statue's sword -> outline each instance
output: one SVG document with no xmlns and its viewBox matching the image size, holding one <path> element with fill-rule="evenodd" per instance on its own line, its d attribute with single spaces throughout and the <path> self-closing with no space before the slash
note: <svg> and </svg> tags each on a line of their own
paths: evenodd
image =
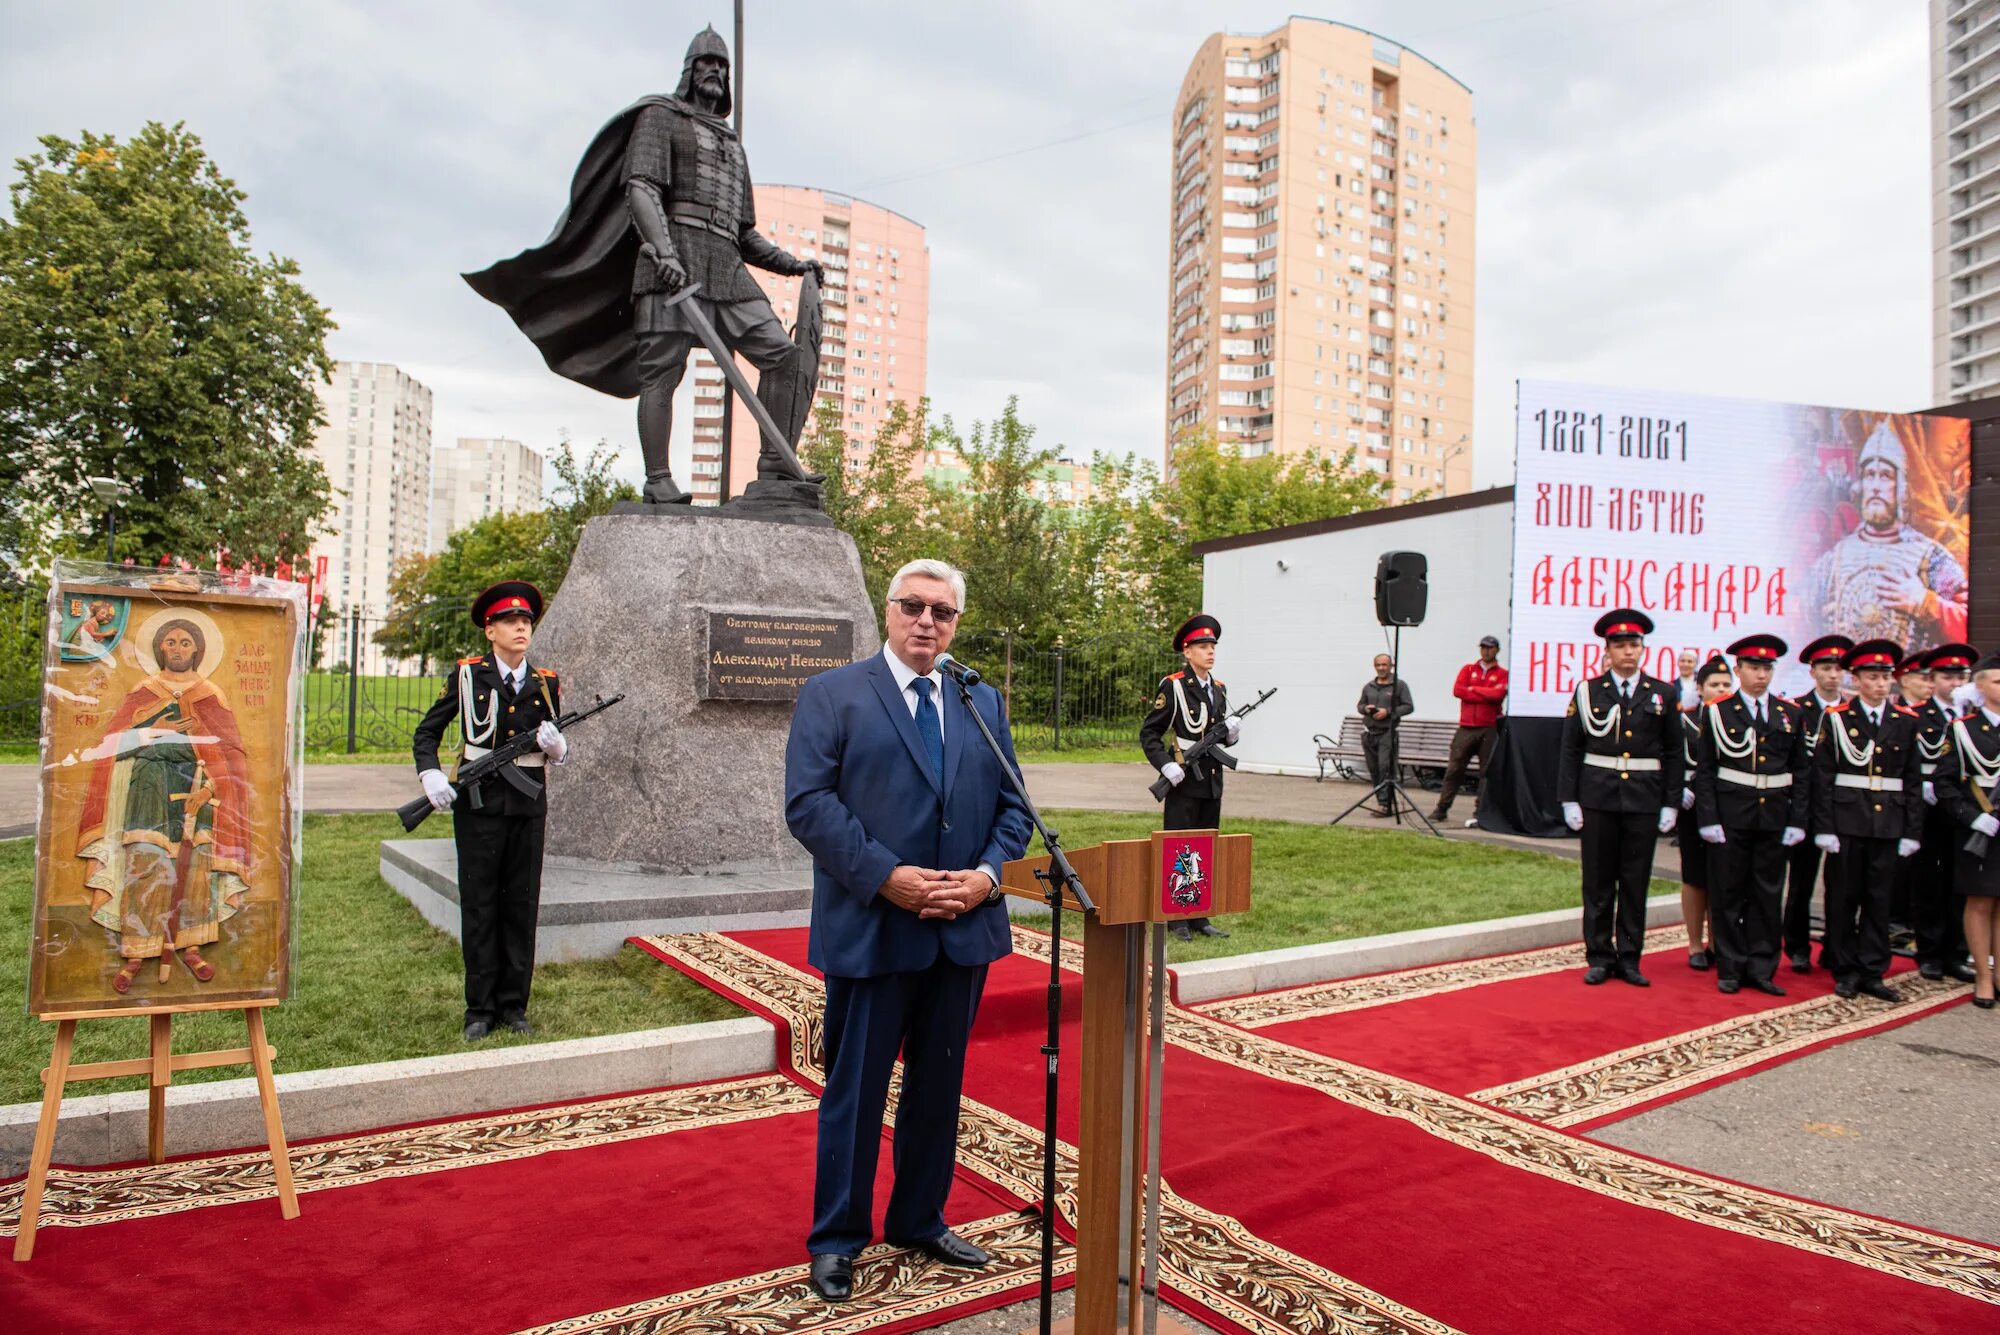
<svg viewBox="0 0 2000 1335">
<path fill-rule="evenodd" d="M 806 479 L 808 473 L 737 365 L 732 351 L 724 344 L 699 304 L 691 301 L 701 290 L 699 283 L 687 282 L 664 303 L 667 308 L 682 307 L 684 316 L 714 360 L 731 388 L 756 421 L 764 439 L 790 468 L 797 479 Z"/>
</svg>

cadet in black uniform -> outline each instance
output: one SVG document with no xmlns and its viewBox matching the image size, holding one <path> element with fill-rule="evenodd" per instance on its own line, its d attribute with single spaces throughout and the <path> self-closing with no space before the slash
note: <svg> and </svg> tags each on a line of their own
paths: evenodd
<svg viewBox="0 0 2000 1335">
<path fill-rule="evenodd" d="M 1961 827 L 1955 832 L 1955 889 L 1964 904 L 1963 928 L 1970 947 L 1974 974 L 1974 1006 L 1991 1011 L 1996 1007 L 1995 953 L 2000 947 L 2000 855 L 2000 819 L 1993 811 L 2000 789 L 2000 654 L 1978 660 L 1973 678 L 1982 699 L 1979 707 L 1954 725 L 1949 756 L 1940 765 L 1935 784 L 1939 803 Z M 1987 836 L 1990 842 L 1982 854 L 1966 850 L 1967 830 Z"/>
<path fill-rule="evenodd" d="M 1822 872 L 1822 851 L 1810 837 L 1791 850 L 1783 916 L 1784 949 L 1793 972 L 1802 974 L 1811 972 L 1811 906 Z M 1841 657 L 1853 646 L 1853 640 L 1841 635 L 1825 635 L 1807 644 L 1798 656 L 1811 669 L 1813 688 L 1792 701 L 1801 710 L 1801 724 L 1806 733 L 1809 773 L 1811 748 L 1826 709 L 1843 702 Z M 1809 837 L 1818 832 L 1811 824 L 1813 809 L 1808 779 L 1807 830 Z"/>
<path fill-rule="evenodd" d="M 1715 938 L 1712 928 L 1711 894 L 1712 878 L 1721 871 L 1720 858 L 1711 855 L 1708 843 L 1691 835 L 1683 826 L 1678 843 L 1681 867 L 1681 903 L 1683 923 L 1689 942 L 1689 968 L 1704 972 L 1713 965 Z M 1695 671 L 1694 703 L 1679 713 L 1683 740 L 1683 782 L 1681 808 L 1685 813 L 1695 807 L 1694 785 L 1702 706 L 1728 694 L 1734 686 L 1725 660 L 1715 656 Z"/>
<path fill-rule="evenodd" d="M 1163 828 L 1169 830 L 1219 828 L 1224 766 L 1203 761 L 1192 774 L 1181 766 L 1186 751 L 1219 722 L 1226 722 L 1228 743 L 1236 742 L 1239 724 L 1224 718 L 1228 711 L 1225 685 L 1211 674 L 1221 625 L 1214 617 L 1197 614 L 1175 632 L 1174 647 L 1184 658 L 1188 667 L 1163 679 L 1140 730 L 1140 743 L 1149 762 L 1174 785 L 1164 800 Z M 1193 932 L 1219 937 L 1230 935 L 1204 917 L 1171 922 L 1170 931 L 1180 940 L 1190 940 Z"/>
<path fill-rule="evenodd" d="M 1751 635 L 1728 646 L 1736 661 L 1740 690 L 1701 710 L 1695 777 L 1699 841 L 1712 850 L 1711 866 L 1717 868 L 1710 894 L 1719 991 L 1733 995 L 1745 985 L 1772 996 L 1786 995 L 1774 979 L 1781 946 L 1781 904 L 1788 861 L 1784 850 L 1804 842 L 1809 795 L 1808 742 L 1799 707 L 1769 691 L 1775 665 L 1786 653 L 1786 643 L 1774 635 Z"/>
<path fill-rule="evenodd" d="M 1641 671 L 1645 637 L 1654 625 L 1642 611 L 1621 608 L 1598 619 L 1594 630 L 1605 642 L 1606 671 L 1579 682 L 1564 723 L 1557 791 L 1568 826 L 1582 833 L 1583 931 L 1587 953 L 1586 985 L 1602 984 L 1612 973 L 1636 987 L 1651 985 L 1639 969 L 1653 856 L 1658 835 L 1673 830 L 1683 785 L 1681 723 L 1675 688 Z"/>
<path fill-rule="evenodd" d="M 526 652 L 543 608 L 543 596 L 527 582 L 509 581 L 491 586 L 473 601 L 471 613 L 493 647 L 489 653 L 460 659 L 441 695 L 416 728 L 413 748 L 417 770 L 435 809 L 452 811 L 458 863 L 466 1001 L 464 1036 L 468 1042 L 485 1037 L 497 1023 L 521 1034 L 534 1032 L 526 1016 L 533 967 L 543 857 L 546 792 L 530 798 L 496 775 L 479 784 L 480 808 L 472 808 L 469 793 L 457 792 L 440 767 L 438 750 L 444 730 L 455 718 L 460 725 L 464 759 L 474 759 L 518 733 L 533 730 L 539 750 L 526 752 L 513 763 L 534 770 L 566 760 L 568 743 L 554 724 L 561 713 L 559 684 L 554 671 L 529 665 Z"/>
<path fill-rule="evenodd" d="M 1921 977 L 1934 981 L 1949 977 L 1970 983 L 1975 976 L 1966 963 L 1959 900 L 1953 888 L 1958 846 L 1965 839 L 1959 824 L 1938 800 L 1933 779 L 1948 765 L 1945 759 L 1957 716 L 1951 700 L 1978 652 L 1968 644 L 1952 643 L 1936 647 L 1924 656 L 1924 667 L 1931 679 L 1931 696 L 1918 711 L 1923 728 L 1919 743 L 1919 768 L 1922 775 L 1927 812 L 1921 837 L 1923 846 L 1911 860 L 1910 916 Z"/>
<path fill-rule="evenodd" d="M 1898 861 L 1917 852 L 1924 811 L 1917 746 L 1918 720 L 1914 711 L 1888 700 L 1891 675 L 1902 654 L 1892 640 L 1862 641 L 1843 656 L 1842 667 L 1854 676 L 1859 691 L 1853 700 L 1826 710 L 1812 751 L 1815 842 L 1829 855 L 1827 904 L 1821 963 L 1835 975 L 1836 994 L 1847 999 L 1859 993 L 1894 1002 L 1903 998 L 1882 980 L 1890 964 L 1889 909 Z"/>
</svg>

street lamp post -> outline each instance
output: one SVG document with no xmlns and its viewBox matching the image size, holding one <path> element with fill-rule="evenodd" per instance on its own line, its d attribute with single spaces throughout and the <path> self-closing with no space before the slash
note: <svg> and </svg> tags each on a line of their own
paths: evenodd
<svg viewBox="0 0 2000 1335">
<path fill-rule="evenodd" d="M 131 485 L 114 478 L 94 476 L 87 479 L 94 495 L 105 510 L 107 529 L 106 564 L 115 564 L 116 510 L 120 502 L 132 493 Z"/>
<path fill-rule="evenodd" d="M 1448 495 L 1448 466 L 1451 460 L 1466 450 L 1469 440 L 1469 434 L 1462 434 L 1456 442 L 1445 450 L 1441 457 L 1439 472 L 1441 498 Z"/>
</svg>

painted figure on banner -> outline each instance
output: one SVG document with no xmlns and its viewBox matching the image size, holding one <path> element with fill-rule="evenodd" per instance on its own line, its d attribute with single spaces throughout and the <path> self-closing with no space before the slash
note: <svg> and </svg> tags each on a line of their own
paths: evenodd
<svg viewBox="0 0 2000 1335">
<path fill-rule="evenodd" d="M 122 637 L 129 604 L 124 598 L 88 598 L 73 596 L 65 600 L 61 625 L 61 657 L 64 662 L 106 661 Z"/>
<path fill-rule="evenodd" d="M 1891 419 L 1882 420 L 1867 437 L 1856 460 L 1853 486 L 1858 508 L 1859 525 L 1820 555 L 1810 571 L 1807 609 L 1823 629 L 1855 638 L 1887 638 L 1901 643 L 1963 639 L 1967 622 L 1968 581 L 1963 565 L 1937 537 L 1913 526 L 1908 453 Z"/>
<path fill-rule="evenodd" d="M 147 962 L 175 954 L 195 979 L 208 983 L 216 973 L 200 949 L 218 942 L 221 924 L 241 909 L 252 877 L 244 747 L 230 702 L 208 677 L 227 652 L 209 618 L 190 610 L 156 620 L 139 649 L 148 675 L 125 695 L 107 725 L 103 741 L 88 753 L 89 772 L 77 838 L 77 856 L 86 862 L 92 921 L 114 933 L 123 966 L 111 985 L 127 993 Z"/>
</svg>

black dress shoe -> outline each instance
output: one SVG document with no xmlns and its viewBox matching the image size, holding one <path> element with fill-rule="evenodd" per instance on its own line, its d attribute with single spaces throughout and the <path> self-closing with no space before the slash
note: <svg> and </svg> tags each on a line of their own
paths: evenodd
<svg viewBox="0 0 2000 1335">
<path fill-rule="evenodd" d="M 1718 991 L 1725 994 L 1737 994 L 1741 988 L 1740 980 L 1729 978 L 1718 978 L 1717 983 Z"/>
<path fill-rule="evenodd" d="M 1639 987 L 1650 987 L 1650 982 L 1636 966 L 1626 965 L 1618 967 L 1618 976 L 1621 980 L 1631 985 Z"/>
<path fill-rule="evenodd" d="M 1976 982 L 1977 975 L 1969 965 L 1960 963 L 1946 966 L 1942 969 L 1943 976 L 1958 981 L 1970 983 Z"/>
<path fill-rule="evenodd" d="M 1976 996 L 1972 998 L 1972 1004 L 1980 1009 L 1991 1010 L 1995 1008 L 1996 1002 L 1995 998 L 1984 998 Z"/>
<path fill-rule="evenodd" d="M 500 1023 L 503 1027 L 517 1034 L 532 1036 L 535 1032 L 534 1026 L 524 1015 L 502 1016 Z"/>
<path fill-rule="evenodd" d="M 1899 991 L 1878 979 L 1863 983 L 1857 989 L 1861 994 L 1890 1002 L 1901 1002 L 1904 998 Z"/>
<path fill-rule="evenodd" d="M 1709 954 L 1704 951 L 1695 950 L 1689 953 L 1688 962 L 1690 968 L 1699 971 L 1707 971 L 1711 966 L 1711 960 Z"/>
<path fill-rule="evenodd" d="M 1919 966 L 1919 974 L 1924 980 L 1939 981 L 1944 977 L 1944 971 L 1941 965 L 1935 963 L 1927 962 Z"/>
<path fill-rule="evenodd" d="M 1212 937 L 1225 938 L 1230 936 L 1229 932 L 1205 921 L 1196 930 L 1199 934 Z"/>
<path fill-rule="evenodd" d="M 464 1025 L 463 1036 L 465 1041 L 472 1042 L 478 1041 L 488 1036 L 492 1031 L 492 1023 L 482 1019 L 468 1020 Z"/>
<path fill-rule="evenodd" d="M 826 1302 L 840 1302 L 848 1300 L 852 1294 L 852 1279 L 853 1259 L 845 1256 L 827 1254 L 812 1256 L 808 1278 L 812 1288 Z"/>
<path fill-rule="evenodd" d="M 1609 970 L 1604 966 L 1589 966 L 1582 977 L 1585 984 L 1595 986 L 1603 983 L 1609 978 Z"/>
<path fill-rule="evenodd" d="M 1185 942 L 1192 940 L 1192 934 L 1185 922 L 1177 921 L 1169 924 L 1169 933 L 1174 939 Z"/>
<path fill-rule="evenodd" d="M 1787 991 L 1770 979 L 1752 979 L 1749 984 L 1758 991 L 1767 995 L 1776 996 L 1784 996 L 1788 995 Z"/>
<path fill-rule="evenodd" d="M 1812 970 L 1812 963 L 1809 951 L 1795 954 L 1789 955 L 1789 964 L 1792 971 L 1801 974 L 1809 974 Z"/>
<path fill-rule="evenodd" d="M 960 1268 L 977 1269 L 985 1267 L 991 1260 L 989 1253 L 948 1230 L 935 1238 L 894 1244 L 916 1250 L 944 1264 Z"/>
<path fill-rule="evenodd" d="M 1837 982 L 1833 994 L 1842 999 L 1853 999 L 1857 994 L 1857 988 L 1855 984 L 1847 982 Z"/>
</svg>

